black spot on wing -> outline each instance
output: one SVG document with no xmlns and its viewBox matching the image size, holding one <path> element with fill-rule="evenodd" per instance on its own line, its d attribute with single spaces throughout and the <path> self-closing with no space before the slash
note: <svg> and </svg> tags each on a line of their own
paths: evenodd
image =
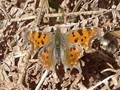
<svg viewBox="0 0 120 90">
<path fill-rule="evenodd" d="M 79 35 L 83 35 L 82 30 L 78 30 Z"/>
<path fill-rule="evenodd" d="M 43 52 L 48 53 L 48 50 L 46 49 L 43 50 L 45 51 Z"/>
<path fill-rule="evenodd" d="M 83 42 L 83 39 L 81 39 L 81 42 Z"/>
<path fill-rule="evenodd" d="M 76 50 L 76 47 L 72 47 L 71 46 L 70 51 Z"/>
<path fill-rule="evenodd" d="M 71 57 L 73 57 L 73 54 L 70 54 Z"/>
<path fill-rule="evenodd" d="M 74 32 L 73 31 L 72 34 L 74 38 L 75 36 Z"/>
<path fill-rule="evenodd" d="M 46 34 L 44 34 L 44 39 L 46 36 Z"/>
<path fill-rule="evenodd" d="M 39 46 L 39 42 L 37 42 L 38 44 Z"/>
<path fill-rule="evenodd" d="M 73 50 L 76 50 L 76 47 L 73 47 Z"/>
<path fill-rule="evenodd" d="M 74 41 L 76 44 L 78 42 L 78 38 L 77 37 Z"/>
<path fill-rule="evenodd" d="M 40 31 L 38 34 L 38 38 L 40 38 L 42 33 Z"/>
<path fill-rule="evenodd" d="M 45 43 L 43 42 L 45 41 L 41 40 L 42 45 Z"/>
</svg>

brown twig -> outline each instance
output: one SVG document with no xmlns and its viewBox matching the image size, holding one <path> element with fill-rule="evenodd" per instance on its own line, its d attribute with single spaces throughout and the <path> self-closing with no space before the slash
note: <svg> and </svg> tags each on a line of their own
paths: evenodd
<svg viewBox="0 0 120 90">
<path fill-rule="evenodd" d="M 79 0 L 75 6 L 72 11 L 73 12 L 77 11 L 78 7 L 79 7 L 81 2 L 83 1 L 81 0 Z"/>
<path fill-rule="evenodd" d="M 101 13 L 101 11 L 84 11 L 84 12 L 71 12 L 71 13 L 67 13 L 63 15 L 63 13 L 45 14 L 44 17 L 61 17 L 61 16 L 71 16 L 74 15 L 74 16 L 77 16 L 81 14 L 85 14 L 86 15 L 87 14 L 87 15 L 90 15 L 90 14 L 98 14 Z M 19 22 L 19 21 L 31 20 L 31 19 L 35 19 L 36 18 L 36 16 L 27 16 L 27 17 L 22 17 L 22 18 L 15 18 L 15 19 L 12 19 L 10 20 L 11 22 L 16 22 L 16 21 Z M 107 11 L 107 10 L 106 10 Z M 102 11 L 103 12 L 103 11 Z"/>
<path fill-rule="evenodd" d="M 35 89 L 35 90 L 39 90 L 40 88 L 40 87 L 44 81 L 47 76 L 49 71 L 47 70 L 46 70 L 39 82 Z"/>
<path fill-rule="evenodd" d="M 40 0 L 39 7 L 38 17 L 36 18 L 37 22 L 37 24 L 38 26 L 44 16 L 44 10 L 43 12 L 44 2 L 45 4 L 46 0 Z"/>
<path fill-rule="evenodd" d="M 108 80 L 116 76 L 118 77 L 120 74 L 120 73 L 119 73 L 112 75 L 99 82 L 94 86 L 93 86 L 86 90 L 93 90 L 104 83 L 108 82 Z"/>
</svg>

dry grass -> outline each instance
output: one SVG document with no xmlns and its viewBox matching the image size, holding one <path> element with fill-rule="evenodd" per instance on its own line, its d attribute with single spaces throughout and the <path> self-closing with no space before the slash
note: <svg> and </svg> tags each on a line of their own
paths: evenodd
<svg viewBox="0 0 120 90">
<path fill-rule="evenodd" d="M 0 90 L 40 90 L 85 90 L 115 90 L 120 89 L 120 31 L 120 0 L 0 0 Z M 100 41 L 94 41 L 93 46 L 94 52 L 89 53 L 85 53 L 80 62 L 81 62 L 82 74 L 76 68 L 65 70 L 63 66 L 60 66 L 60 69 L 55 71 L 46 71 L 39 62 L 37 55 L 32 53 L 32 47 L 30 43 L 26 41 L 25 32 L 42 29 L 43 30 L 50 31 L 51 27 L 55 27 L 58 26 L 66 30 L 72 27 L 77 27 L 96 26 L 104 30 L 105 34 Z"/>
</svg>

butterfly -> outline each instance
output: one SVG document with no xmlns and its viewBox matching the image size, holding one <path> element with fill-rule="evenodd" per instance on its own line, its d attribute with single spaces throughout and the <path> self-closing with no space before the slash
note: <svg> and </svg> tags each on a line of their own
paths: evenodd
<svg viewBox="0 0 120 90">
<path fill-rule="evenodd" d="M 73 30 L 71 30 L 65 33 L 62 33 L 59 27 L 53 32 L 55 33 L 49 32 L 39 31 L 32 31 L 27 35 L 27 39 L 32 43 L 34 51 L 35 50 L 39 50 L 38 56 L 39 60 L 43 66 L 44 68 L 48 70 L 53 69 L 56 64 L 61 62 L 65 65 L 64 66 L 70 67 L 74 67 L 78 68 L 79 64 L 79 59 L 83 57 L 84 56 L 84 52 L 90 49 L 94 40 L 101 37 L 103 35 L 103 31 L 100 28 L 96 27 L 92 27 L 80 28 Z"/>
</svg>

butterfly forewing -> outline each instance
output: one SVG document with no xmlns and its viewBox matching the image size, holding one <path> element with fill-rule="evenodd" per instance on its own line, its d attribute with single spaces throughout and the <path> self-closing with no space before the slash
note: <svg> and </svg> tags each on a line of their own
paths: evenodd
<svg viewBox="0 0 120 90">
<path fill-rule="evenodd" d="M 91 45 L 90 45 L 92 41 L 102 35 L 102 33 L 101 35 L 102 31 L 96 27 L 92 27 L 94 28 L 84 28 L 72 31 L 67 33 L 66 38 L 68 42 L 73 43 L 80 45 L 86 50 L 88 50 L 89 49 Z"/>
<path fill-rule="evenodd" d="M 51 34 L 49 34 L 42 32 L 33 31 L 29 33 L 27 37 L 27 38 L 33 45 L 34 50 L 37 50 L 42 47 L 50 43 L 52 36 L 51 38 Z"/>
</svg>

